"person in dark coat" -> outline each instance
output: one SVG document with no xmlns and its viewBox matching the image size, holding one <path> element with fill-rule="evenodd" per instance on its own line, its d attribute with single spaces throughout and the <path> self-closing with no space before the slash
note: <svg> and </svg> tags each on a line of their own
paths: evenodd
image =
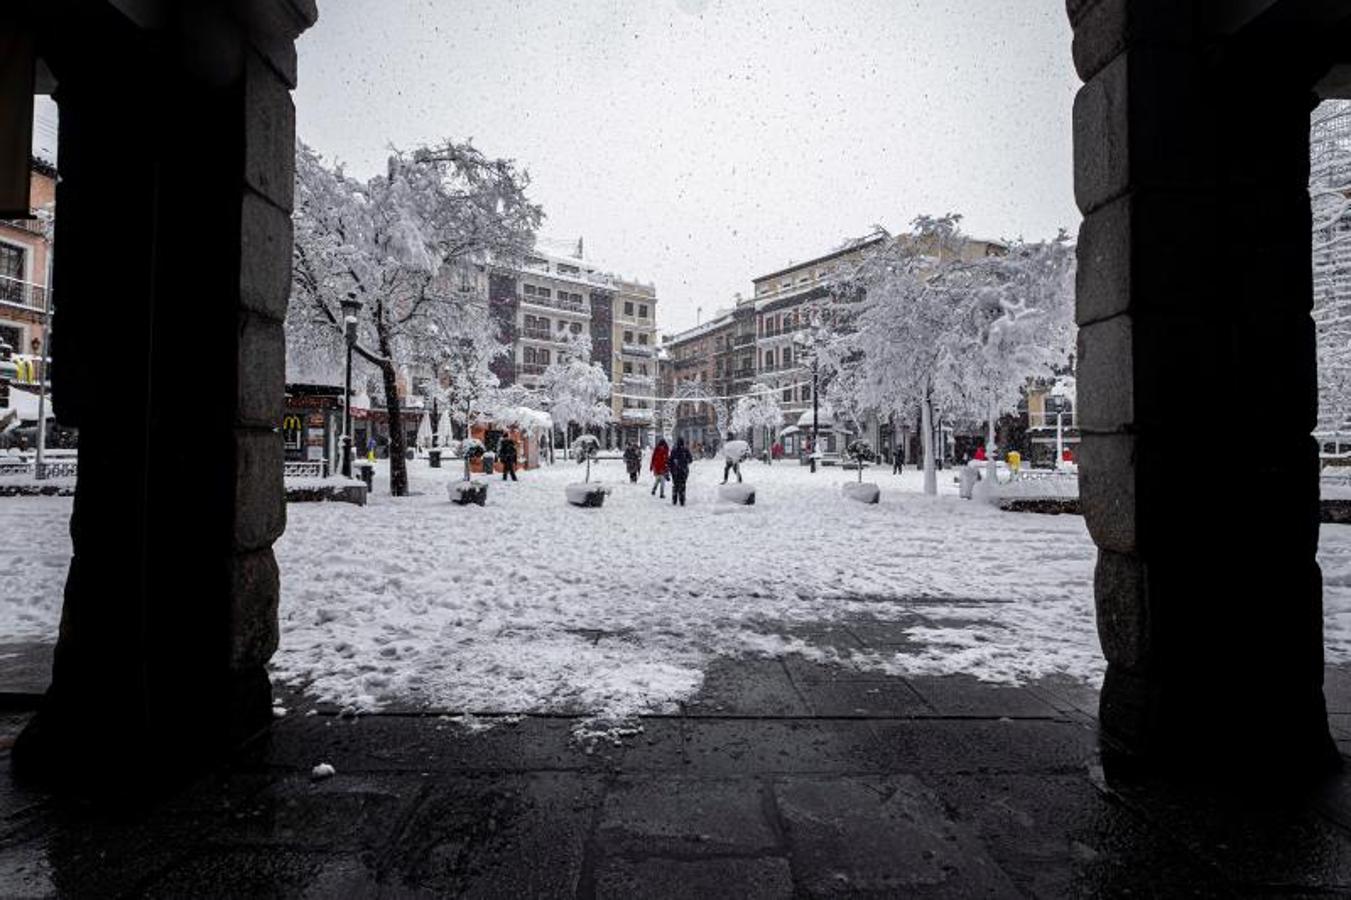
<svg viewBox="0 0 1351 900">
<path fill-rule="evenodd" d="M 655 496 L 660 488 L 660 498 L 665 499 L 665 486 L 668 475 L 668 464 L 670 449 L 666 439 L 662 438 L 657 441 L 650 462 L 650 468 L 654 476 L 654 482 L 651 493 Z"/>
<path fill-rule="evenodd" d="M 623 457 L 631 483 L 636 483 L 641 470 L 641 451 L 635 443 L 629 442 L 624 450 Z"/>
<path fill-rule="evenodd" d="M 686 446 L 684 438 L 678 438 L 676 446 L 670 455 L 667 464 L 672 480 L 673 491 L 672 496 L 673 505 L 678 504 L 684 507 L 686 498 L 686 484 L 689 474 L 692 457 L 690 451 Z"/>
<path fill-rule="evenodd" d="M 893 474 L 899 474 L 903 469 L 903 453 L 901 447 L 896 447 L 893 451 Z"/>
<path fill-rule="evenodd" d="M 498 460 L 503 464 L 502 479 L 507 480 L 509 475 L 512 481 L 518 481 L 515 469 L 518 451 L 515 443 L 510 437 L 504 436 L 499 440 L 498 451 Z"/>
</svg>

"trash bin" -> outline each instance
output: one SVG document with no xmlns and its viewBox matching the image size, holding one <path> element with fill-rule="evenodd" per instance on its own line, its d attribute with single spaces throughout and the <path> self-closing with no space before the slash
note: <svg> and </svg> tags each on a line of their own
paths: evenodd
<svg viewBox="0 0 1351 900">
<path fill-rule="evenodd" d="M 431 448 L 428 452 L 430 467 L 435 468 L 441 468 L 441 448 Z"/>
<path fill-rule="evenodd" d="M 368 463 L 354 463 L 353 467 L 358 477 L 365 482 L 369 494 L 373 491 L 374 466 Z"/>
<path fill-rule="evenodd" d="M 964 499 L 972 499 L 974 486 L 979 479 L 979 474 L 975 468 L 969 465 L 962 467 L 958 474 L 959 486 L 959 496 Z"/>
</svg>

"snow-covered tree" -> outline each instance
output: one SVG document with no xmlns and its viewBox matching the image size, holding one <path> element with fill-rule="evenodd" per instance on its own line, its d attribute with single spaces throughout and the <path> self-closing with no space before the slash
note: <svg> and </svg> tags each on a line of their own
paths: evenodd
<svg viewBox="0 0 1351 900">
<path fill-rule="evenodd" d="M 1313 215 L 1313 313 L 1317 344 L 1319 387 L 1319 432 L 1341 443 L 1340 436 L 1351 432 L 1351 101 L 1328 100 L 1317 107 L 1311 115 L 1311 169 L 1309 189 Z"/>
<path fill-rule="evenodd" d="M 541 376 L 541 393 L 549 400 L 549 411 L 555 424 L 565 428 L 571 424 L 584 431 L 611 423 L 613 417 L 610 403 L 611 383 L 603 368 L 597 363 L 591 362 L 591 340 L 583 334 L 572 339 L 565 350 L 560 351 Z"/>
<path fill-rule="evenodd" d="M 1001 413 L 1014 411 L 1031 378 L 1050 376 L 1067 363 L 1074 347 L 1074 256 L 1068 236 L 1062 231 L 1053 241 L 1012 243 L 1003 253 L 950 264 L 943 280 L 961 311 L 953 332 L 945 337 L 955 348 L 953 393 L 963 413 L 988 422 L 987 447 L 991 478 L 995 468 L 995 422 Z"/>
<path fill-rule="evenodd" d="M 757 428 L 768 429 L 772 436 L 783 425 L 783 412 L 777 397 L 777 391 L 762 383 L 756 383 L 751 388 L 749 393 L 737 399 L 731 418 L 731 429 L 739 434 L 753 435 Z"/>
<path fill-rule="evenodd" d="M 949 336 L 957 330 L 961 311 L 943 278 L 954 260 L 960 260 L 965 239 L 959 230 L 959 215 L 916 218 L 910 233 L 884 241 L 854 263 L 840 268 L 831 285 L 836 307 L 848 321 L 820 351 L 823 367 L 848 379 L 857 408 L 876 412 L 904 414 L 916 408 L 921 412 L 925 493 L 937 493 L 933 440 L 934 406 L 952 401 L 958 355 Z"/>
<path fill-rule="evenodd" d="M 341 301 L 350 295 L 361 302 L 356 352 L 379 372 L 390 423 L 391 493 L 402 496 L 408 491 L 398 378 L 408 365 L 428 353 L 428 344 L 453 348 L 458 340 L 475 340 L 473 333 L 459 328 L 470 292 L 455 290 L 462 277 L 476 262 L 518 258 L 529 250 L 543 213 L 526 198 L 529 177 L 509 160 L 487 158 L 470 143 L 445 142 L 390 156 L 386 173 L 363 182 L 347 176 L 341 166 L 329 166 L 314 152 L 299 142 L 296 150 L 295 235 L 293 261 L 293 300 L 297 317 L 293 333 L 312 325 L 341 334 L 345 328 Z M 315 345 L 332 347 L 332 338 L 316 338 Z"/>
</svg>

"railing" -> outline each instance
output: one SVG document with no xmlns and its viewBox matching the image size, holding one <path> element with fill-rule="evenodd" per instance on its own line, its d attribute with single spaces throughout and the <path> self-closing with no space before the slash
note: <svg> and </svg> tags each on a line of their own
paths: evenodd
<svg viewBox="0 0 1351 900">
<path fill-rule="evenodd" d="M 735 335 L 733 339 L 733 346 L 739 347 L 749 344 L 754 343 L 756 339 L 756 335 L 753 333 Z"/>
<path fill-rule="evenodd" d="M 627 354 L 648 357 L 652 357 L 655 351 L 652 345 L 644 345 L 624 343 L 621 346 L 621 352 Z"/>
<path fill-rule="evenodd" d="M 684 369 L 700 365 L 705 361 L 699 357 L 690 357 L 683 359 L 678 359 L 673 362 L 676 369 Z"/>
<path fill-rule="evenodd" d="M 32 283 L 0 275 L 0 303 L 41 312 L 45 309 L 46 299 L 46 292 L 44 288 Z"/>
<path fill-rule="evenodd" d="M 630 384 L 642 386 L 650 386 L 654 384 L 654 378 L 650 375 L 646 375 L 630 373 L 624 373 L 622 379 L 625 384 Z"/>
<path fill-rule="evenodd" d="M 532 363 L 522 363 L 517 365 L 516 369 L 518 375 L 533 376 L 539 376 L 543 374 L 548 367 L 548 364 Z"/>
<path fill-rule="evenodd" d="M 631 408 L 622 408 L 621 418 L 626 420 L 644 422 L 649 422 L 653 420 L 653 409 Z"/>
<path fill-rule="evenodd" d="M 76 477 L 78 473 L 78 459 L 52 461 L 44 461 L 42 465 L 42 473 L 39 479 L 45 479 L 65 477 Z M 0 461 L 0 476 L 30 475 L 37 476 L 37 465 L 35 461 L 9 461 Z"/>
<path fill-rule="evenodd" d="M 540 341 L 553 342 L 563 342 L 566 337 L 566 332 L 561 332 L 556 335 L 548 329 L 532 329 L 528 328 L 522 330 L 520 334 L 522 338 Z"/>
<path fill-rule="evenodd" d="M 283 478 L 311 477 L 316 478 L 322 478 L 326 476 L 327 463 L 323 460 L 294 460 L 283 462 Z"/>
<path fill-rule="evenodd" d="M 585 304 L 561 300 L 554 297 L 541 297 L 537 295 L 528 295 L 522 294 L 517 296 L 521 303 L 528 304 L 580 314 L 585 314 L 588 310 Z"/>
<path fill-rule="evenodd" d="M 752 366 L 748 368 L 741 368 L 734 371 L 733 377 L 737 379 L 743 379 L 752 378 L 755 376 L 756 372 Z"/>
<path fill-rule="evenodd" d="M 30 232 L 39 235 L 44 235 L 42 220 L 34 218 L 32 219 L 8 219 L 0 220 L 0 224 Z"/>
</svg>

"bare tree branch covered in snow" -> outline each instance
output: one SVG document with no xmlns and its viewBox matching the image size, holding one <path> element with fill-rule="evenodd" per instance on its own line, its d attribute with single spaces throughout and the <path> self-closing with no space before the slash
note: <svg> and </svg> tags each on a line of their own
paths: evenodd
<svg viewBox="0 0 1351 900">
<path fill-rule="evenodd" d="M 753 434 L 756 428 L 770 429 L 772 438 L 783 423 L 783 412 L 776 395 L 777 391 L 762 383 L 756 383 L 751 387 L 750 392 L 737 400 L 731 418 L 731 429 L 738 434 Z"/>
<path fill-rule="evenodd" d="M 1312 211 L 1313 318 L 1316 332 L 1319 382 L 1318 432 L 1325 435 L 1351 434 L 1351 101 L 1329 100 L 1316 107 L 1311 116 L 1311 170 L 1309 187 Z"/>
<path fill-rule="evenodd" d="M 390 424 L 391 492 L 399 497 L 408 492 L 398 378 L 408 363 L 459 351 L 489 338 L 468 304 L 473 292 L 458 290 L 472 266 L 491 260 L 515 260 L 529 250 L 542 217 L 541 208 L 527 200 L 528 175 L 508 160 L 487 158 L 470 143 L 445 142 L 390 156 L 386 173 L 363 182 L 347 176 L 340 165 L 331 167 L 305 145 L 297 143 L 293 268 L 293 336 L 310 326 L 342 336 L 345 321 L 340 302 L 350 293 L 363 302 L 356 353 L 380 372 Z M 312 349 L 332 348 L 331 338 L 315 336 L 308 344 L 297 336 L 297 344 Z"/>
</svg>

